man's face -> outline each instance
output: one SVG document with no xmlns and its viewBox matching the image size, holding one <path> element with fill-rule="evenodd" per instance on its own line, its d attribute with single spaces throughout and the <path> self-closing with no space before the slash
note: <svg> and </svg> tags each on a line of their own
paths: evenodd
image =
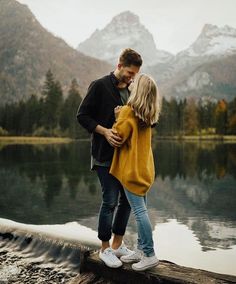
<svg viewBox="0 0 236 284">
<path fill-rule="evenodd" d="M 118 65 L 119 74 L 119 78 L 120 82 L 124 83 L 129 84 L 130 82 L 135 76 L 139 71 L 140 69 L 140 67 L 133 65 L 128 66 L 124 66 L 121 64 Z"/>
</svg>

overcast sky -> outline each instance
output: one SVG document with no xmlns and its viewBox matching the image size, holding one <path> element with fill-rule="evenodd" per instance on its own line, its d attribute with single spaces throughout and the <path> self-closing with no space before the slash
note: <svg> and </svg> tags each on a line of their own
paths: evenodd
<svg viewBox="0 0 236 284">
<path fill-rule="evenodd" d="M 96 28 L 101 29 L 105 27 L 115 15 L 128 10 L 139 16 L 141 22 L 153 35 L 157 48 L 175 53 L 188 47 L 194 41 L 200 33 L 205 23 L 213 24 L 221 27 L 225 25 L 228 25 L 236 28 L 236 0 L 117 0 L 119 1 L 110 0 L 18 0 L 19 2 L 27 4 L 42 25 L 55 35 L 64 39 L 67 43 L 76 48 L 78 44 L 88 38 L 93 33 Z"/>
</svg>

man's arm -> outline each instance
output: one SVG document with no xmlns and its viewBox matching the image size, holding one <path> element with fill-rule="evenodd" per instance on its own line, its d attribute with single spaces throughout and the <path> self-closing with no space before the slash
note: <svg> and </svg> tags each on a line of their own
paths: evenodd
<svg viewBox="0 0 236 284">
<path fill-rule="evenodd" d="M 94 115 L 96 111 L 96 102 L 97 98 L 96 94 L 97 90 L 96 82 L 92 82 L 89 87 L 86 95 L 82 101 L 78 109 L 76 117 L 77 117 L 77 121 L 90 133 L 92 133 L 95 129 L 98 124 L 93 118 Z"/>
<path fill-rule="evenodd" d="M 98 91 L 98 87 L 96 84 L 96 82 L 92 82 L 88 90 L 87 95 L 86 95 L 81 103 L 77 112 L 77 119 L 80 124 L 90 133 L 96 132 L 97 133 L 104 136 L 110 145 L 114 147 L 119 147 L 122 145 L 118 142 L 122 139 L 118 136 L 116 131 L 115 130 L 106 128 L 98 124 L 96 120 L 93 119 L 93 114 L 95 114 L 96 110 L 96 105 L 97 97 L 96 92 Z"/>
</svg>

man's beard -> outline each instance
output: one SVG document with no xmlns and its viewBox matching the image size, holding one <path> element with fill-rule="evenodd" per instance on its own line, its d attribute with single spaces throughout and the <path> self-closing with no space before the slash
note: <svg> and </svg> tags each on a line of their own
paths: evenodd
<svg viewBox="0 0 236 284">
<path fill-rule="evenodd" d="M 124 83 L 128 85 L 131 83 L 132 79 L 132 78 L 124 76 L 121 76 L 119 80 L 121 83 Z"/>
</svg>

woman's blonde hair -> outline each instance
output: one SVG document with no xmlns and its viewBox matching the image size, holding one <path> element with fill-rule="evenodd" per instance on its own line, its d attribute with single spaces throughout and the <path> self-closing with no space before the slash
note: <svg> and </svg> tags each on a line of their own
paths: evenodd
<svg viewBox="0 0 236 284">
<path fill-rule="evenodd" d="M 161 108 L 161 98 L 158 91 L 158 88 L 154 80 L 149 76 L 145 74 L 138 74 L 135 78 L 133 84 L 130 96 L 127 103 L 133 110 L 136 116 L 148 126 L 155 124 L 158 121 Z"/>
</svg>

